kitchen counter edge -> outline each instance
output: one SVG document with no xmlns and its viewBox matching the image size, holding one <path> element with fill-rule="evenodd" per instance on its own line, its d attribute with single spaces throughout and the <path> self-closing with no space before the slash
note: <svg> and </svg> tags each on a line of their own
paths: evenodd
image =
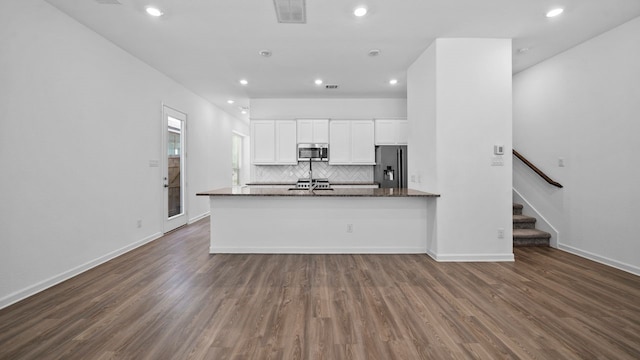
<svg viewBox="0 0 640 360">
<path fill-rule="evenodd" d="M 217 189 L 197 193 L 196 196 L 213 196 L 217 197 L 222 196 L 281 196 L 304 197 L 316 196 L 317 197 L 440 197 L 440 195 L 407 188 L 345 188 L 329 190 L 317 190 L 313 191 L 305 190 L 295 190 L 264 188 L 238 187 L 229 187 L 225 188 Z"/>
<path fill-rule="evenodd" d="M 351 186 L 370 186 L 381 185 L 377 182 L 360 182 L 334 181 L 330 181 L 330 185 Z M 295 186 L 297 182 L 253 182 L 251 183 L 246 183 L 245 186 Z"/>
</svg>

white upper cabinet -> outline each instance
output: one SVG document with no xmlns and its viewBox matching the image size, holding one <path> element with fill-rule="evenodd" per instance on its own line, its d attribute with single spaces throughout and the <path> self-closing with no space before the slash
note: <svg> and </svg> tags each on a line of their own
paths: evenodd
<svg viewBox="0 0 640 360">
<path fill-rule="evenodd" d="M 252 164 L 263 165 L 293 165 L 297 164 L 296 129 L 296 124 L 295 120 L 253 120 L 251 123 L 251 158 Z"/>
<path fill-rule="evenodd" d="M 312 120 L 297 120 L 297 143 L 313 143 L 313 125 Z"/>
<path fill-rule="evenodd" d="M 331 120 L 329 127 L 330 132 L 329 153 L 329 163 L 333 165 L 375 165 L 374 123 L 373 120 Z"/>
<path fill-rule="evenodd" d="M 351 160 L 351 128 L 350 121 L 336 120 L 331 120 L 330 125 L 329 159 L 329 164 L 350 164 Z"/>
<path fill-rule="evenodd" d="M 351 131 L 352 151 L 352 157 L 351 159 L 353 164 L 366 164 L 375 165 L 374 121 L 368 120 L 359 121 L 352 121 Z"/>
<path fill-rule="evenodd" d="M 253 164 L 271 164 L 275 163 L 275 122 L 271 120 L 258 120 L 254 121 L 251 121 L 251 160 Z"/>
<path fill-rule="evenodd" d="M 376 119 L 375 122 L 375 145 L 406 145 L 408 142 L 408 120 L 398 120 Z"/>
<path fill-rule="evenodd" d="M 297 158 L 296 125 L 295 120 L 288 120 L 284 121 L 275 121 L 276 137 L 276 164 L 282 164 L 295 165 L 298 163 Z"/>
<path fill-rule="evenodd" d="M 297 143 L 329 143 L 329 120 L 323 119 L 317 119 L 319 120 L 311 119 L 298 119 L 297 122 Z"/>
</svg>

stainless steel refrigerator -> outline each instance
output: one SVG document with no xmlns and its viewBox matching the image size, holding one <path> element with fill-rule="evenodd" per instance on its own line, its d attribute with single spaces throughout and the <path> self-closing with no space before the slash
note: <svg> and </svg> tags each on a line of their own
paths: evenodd
<svg viewBox="0 0 640 360">
<path fill-rule="evenodd" d="M 381 188 L 407 188 L 407 146 L 376 146 L 376 164 L 374 168 L 374 181 L 379 183 Z"/>
</svg>

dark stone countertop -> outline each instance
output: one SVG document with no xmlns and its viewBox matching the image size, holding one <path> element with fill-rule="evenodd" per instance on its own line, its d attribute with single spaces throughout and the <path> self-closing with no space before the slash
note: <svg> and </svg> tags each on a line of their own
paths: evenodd
<svg viewBox="0 0 640 360">
<path fill-rule="evenodd" d="M 350 188 L 327 190 L 317 190 L 313 191 L 305 190 L 293 190 L 265 188 L 252 188 L 248 186 L 242 187 L 230 187 L 201 192 L 197 193 L 198 196 L 240 196 L 280 196 L 307 197 L 311 196 L 326 197 L 440 197 L 440 194 L 434 194 L 406 188 Z"/>
<path fill-rule="evenodd" d="M 245 186 L 295 186 L 296 182 L 252 182 L 250 183 L 246 183 Z"/>
<path fill-rule="evenodd" d="M 247 186 L 295 186 L 296 182 L 253 182 L 245 184 Z M 330 181 L 330 185 L 337 185 L 341 186 L 348 185 L 359 186 L 380 185 L 376 182 L 362 182 L 334 181 Z"/>
</svg>

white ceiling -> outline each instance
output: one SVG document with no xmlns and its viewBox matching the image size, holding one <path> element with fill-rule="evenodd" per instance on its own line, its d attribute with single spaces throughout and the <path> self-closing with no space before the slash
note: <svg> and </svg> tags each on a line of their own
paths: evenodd
<svg viewBox="0 0 640 360">
<path fill-rule="evenodd" d="M 307 24 L 279 24 L 276 18 L 273 0 L 119 0 L 122 5 L 106 5 L 97 0 L 45 0 L 49 3 L 155 68 L 234 115 L 246 119 L 240 112 L 239 106 L 249 106 L 250 98 L 406 98 L 406 69 L 436 38 L 465 37 L 513 38 L 513 72 L 518 72 L 640 15 L 640 0 L 306 0 Z M 162 18 L 152 18 L 143 11 L 146 5 L 156 5 L 166 13 Z M 369 12 L 364 18 L 354 18 L 353 8 L 362 4 L 368 6 Z M 566 11 L 557 18 L 547 19 L 544 14 L 553 7 L 563 7 Z M 318 76 L 328 84 L 339 84 L 338 90 L 328 90 L 312 83 Z M 381 55 L 372 58 L 367 54 L 370 49 L 381 49 Z M 274 54 L 266 59 L 257 53 L 265 48 Z M 388 80 L 397 77 L 399 84 L 391 87 Z M 238 84 L 241 77 L 249 81 L 248 87 Z M 529 48 L 528 52 L 518 53 L 520 48 Z M 233 106 L 226 103 L 228 99 L 235 99 Z"/>
</svg>

